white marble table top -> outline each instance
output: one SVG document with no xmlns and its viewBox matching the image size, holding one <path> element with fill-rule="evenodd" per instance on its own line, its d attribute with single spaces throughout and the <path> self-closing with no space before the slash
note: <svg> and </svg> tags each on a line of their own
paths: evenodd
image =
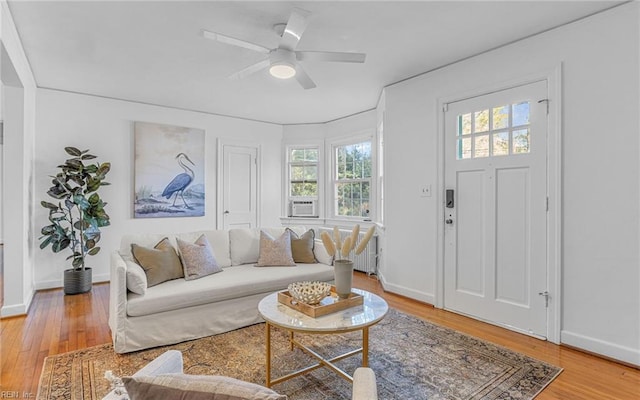
<svg viewBox="0 0 640 400">
<path fill-rule="evenodd" d="M 259 313 L 265 320 L 274 325 L 284 328 L 298 331 L 321 332 L 334 332 L 354 330 L 370 326 L 380 321 L 388 311 L 388 306 L 385 300 L 374 294 L 364 290 L 354 288 L 353 291 L 365 297 L 362 305 L 351 307 L 340 311 L 315 318 L 306 315 L 283 304 L 278 302 L 277 293 L 272 293 L 261 300 L 258 306 Z"/>
</svg>

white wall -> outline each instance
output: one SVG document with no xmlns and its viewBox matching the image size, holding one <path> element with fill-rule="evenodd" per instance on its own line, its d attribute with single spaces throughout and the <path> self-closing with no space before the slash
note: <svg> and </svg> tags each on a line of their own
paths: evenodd
<svg viewBox="0 0 640 400">
<path fill-rule="evenodd" d="M 563 184 L 562 225 L 562 342 L 635 364 L 640 365 L 640 273 L 639 118 L 639 4 L 635 2 L 485 54 L 386 88 L 385 130 L 386 196 L 386 265 L 382 272 L 385 288 L 433 303 L 438 271 L 437 248 L 438 204 L 436 196 L 420 198 L 417 193 L 417 184 L 432 184 L 435 190 L 442 191 L 438 167 L 438 100 L 514 80 L 562 66 L 562 180 Z"/>
<path fill-rule="evenodd" d="M 36 138 L 35 195 L 38 204 L 35 211 L 36 242 L 41 228 L 47 223 L 47 210 L 39 206 L 40 201 L 48 198 L 46 192 L 50 186 L 50 175 L 56 171 L 56 166 L 68 158 L 63 149 L 67 145 L 89 150 L 98 157 L 97 161 L 110 161 L 113 166 L 106 180 L 112 184 L 103 188 L 100 194 L 108 204 L 106 209 L 111 218 L 111 226 L 104 228 L 100 245 L 103 249 L 98 255 L 89 258 L 89 266 L 93 267 L 94 281 L 105 281 L 109 279 L 109 252 L 119 248 L 121 235 L 128 233 L 143 233 L 180 232 L 216 228 L 217 147 L 219 138 L 241 141 L 261 146 L 261 197 L 260 213 L 262 226 L 279 226 L 281 198 L 281 152 L 282 126 L 213 115 L 56 91 L 39 89 L 38 97 L 37 134 Z M 132 208 L 134 185 L 134 172 L 133 121 L 143 121 L 205 129 L 206 191 L 207 205 L 204 217 L 176 218 L 134 219 Z M 35 281 L 37 289 L 61 286 L 62 271 L 69 266 L 65 259 L 68 253 L 55 255 L 49 249 L 35 252 Z"/>
<path fill-rule="evenodd" d="M 5 63 L 5 68 L 10 64 L 14 70 L 10 72 L 21 83 L 13 82 L 16 86 L 3 88 L 4 94 L 2 115 L 5 120 L 4 165 L 10 168 L 3 168 L 3 184 L 5 188 L 3 201 L 4 213 L 3 226 L 4 238 L 4 301 L 0 315 L 8 316 L 26 313 L 31 302 L 34 293 L 33 278 L 33 226 L 32 222 L 33 202 L 33 160 L 36 102 L 36 87 L 34 79 L 6 2 L 2 1 L 0 5 L 0 20 L 1 24 L 0 39 L 11 63 Z"/>
</svg>

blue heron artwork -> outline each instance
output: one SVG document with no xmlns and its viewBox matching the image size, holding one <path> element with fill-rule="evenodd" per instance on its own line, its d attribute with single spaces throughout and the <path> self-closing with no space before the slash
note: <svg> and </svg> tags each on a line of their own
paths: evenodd
<svg viewBox="0 0 640 400">
<path fill-rule="evenodd" d="M 135 185 L 134 218 L 184 217 L 203 216 L 205 209 L 204 158 L 204 130 L 143 122 L 136 122 L 134 127 L 135 149 Z"/>
</svg>

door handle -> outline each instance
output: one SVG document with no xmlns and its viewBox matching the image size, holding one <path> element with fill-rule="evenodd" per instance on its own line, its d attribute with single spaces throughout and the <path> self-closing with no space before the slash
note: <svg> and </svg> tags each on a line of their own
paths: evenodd
<svg viewBox="0 0 640 400">
<path fill-rule="evenodd" d="M 449 218 L 450 219 L 446 219 L 445 222 L 445 223 L 450 225 L 453 224 L 453 220 Z"/>
<path fill-rule="evenodd" d="M 229 214 L 230 213 L 227 209 L 226 211 L 225 209 L 224 214 Z"/>
</svg>

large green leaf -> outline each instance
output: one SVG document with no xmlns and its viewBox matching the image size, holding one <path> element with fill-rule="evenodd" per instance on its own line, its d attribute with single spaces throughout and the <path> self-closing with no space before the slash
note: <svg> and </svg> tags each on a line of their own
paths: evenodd
<svg viewBox="0 0 640 400">
<path fill-rule="evenodd" d="M 44 235 L 49 235 L 53 234 L 56 230 L 56 226 L 54 225 L 46 225 L 48 226 L 44 226 L 41 230 L 41 234 Z"/>
<path fill-rule="evenodd" d="M 76 157 L 78 157 L 82 155 L 82 152 L 78 149 L 74 147 L 68 146 L 70 147 L 65 147 L 64 150 L 70 155 Z"/>
<path fill-rule="evenodd" d="M 93 206 L 96 206 L 100 201 L 100 197 L 97 193 L 93 193 L 88 199 L 89 203 Z"/>
<path fill-rule="evenodd" d="M 81 171 L 85 168 L 83 164 L 80 160 L 76 159 L 68 159 L 65 164 L 68 169 L 75 171 Z"/>
<path fill-rule="evenodd" d="M 77 269 L 77 268 L 83 266 L 83 258 L 81 257 L 76 257 L 73 259 L 72 266 Z"/>
<path fill-rule="evenodd" d="M 41 204 L 42 206 L 51 210 L 58 210 L 58 206 L 52 203 L 45 201 L 41 201 Z"/>
<path fill-rule="evenodd" d="M 100 167 L 98 168 L 97 175 L 103 178 L 105 177 L 108 172 L 109 172 L 111 167 L 111 163 L 107 162 L 100 164 Z"/>
<path fill-rule="evenodd" d="M 96 247 L 92 248 L 92 249 L 88 251 L 88 254 L 94 256 L 92 255 L 96 255 L 100 250 L 100 247 Z"/>
<path fill-rule="evenodd" d="M 66 248 L 71 244 L 70 240 L 66 238 L 63 239 L 59 241 L 54 241 L 52 244 L 52 249 L 54 253 L 57 253 Z"/>
<path fill-rule="evenodd" d="M 96 156 L 89 154 L 86 154 L 82 155 L 81 159 L 84 160 L 88 160 L 97 158 Z"/>
<path fill-rule="evenodd" d="M 52 236 L 48 236 L 45 240 L 40 243 L 40 249 L 44 249 L 45 248 L 52 242 L 53 238 Z"/>
</svg>

